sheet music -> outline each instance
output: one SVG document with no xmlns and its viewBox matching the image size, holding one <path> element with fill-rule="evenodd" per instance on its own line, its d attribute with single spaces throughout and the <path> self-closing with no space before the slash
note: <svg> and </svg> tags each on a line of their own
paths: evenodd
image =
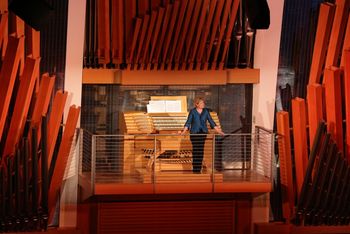
<svg viewBox="0 0 350 234">
<path fill-rule="evenodd" d="M 162 113 L 166 112 L 166 105 L 164 100 L 158 100 L 160 101 L 156 100 L 158 101 L 149 101 L 149 104 L 147 104 L 147 112 L 150 113 Z"/>
<path fill-rule="evenodd" d="M 168 112 L 172 113 L 176 112 L 178 112 L 176 113 L 181 112 L 181 100 L 166 100 L 165 103 L 165 112 L 167 112 L 168 114 Z"/>
</svg>

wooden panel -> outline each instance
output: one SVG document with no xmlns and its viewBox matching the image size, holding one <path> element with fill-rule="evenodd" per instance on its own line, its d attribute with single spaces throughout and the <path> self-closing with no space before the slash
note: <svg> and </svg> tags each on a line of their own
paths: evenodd
<svg viewBox="0 0 350 234">
<path fill-rule="evenodd" d="M 25 35 L 25 24 L 23 20 L 17 16 L 15 16 L 15 27 L 16 33 L 15 31 L 16 37 L 24 37 Z M 25 59 L 25 53 L 22 53 L 21 55 L 19 67 L 19 75 L 21 76 L 23 74 Z M 24 47 L 25 40 L 23 40 L 19 43 L 22 43 L 21 47 L 25 48 Z"/>
<path fill-rule="evenodd" d="M 112 50 L 112 55 L 113 63 L 119 64 L 123 62 L 124 46 L 124 13 L 123 15 L 124 9 L 124 2 L 123 0 L 119 0 L 117 1 L 113 1 L 111 2 L 112 6 L 112 28 L 111 35 L 112 47 L 111 52 Z"/>
<path fill-rule="evenodd" d="M 295 166 L 296 176 L 297 190 L 299 196 L 300 194 L 308 162 L 307 136 L 306 129 L 306 107 L 305 100 L 300 98 L 296 98 L 292 100 L 292 114 L 293 128 L 294 150 L 294 154 Z"/>
<path fill-rule="evenodd" d="M 343 141 L 342 118 L 342 102 L 341 97 L 342 93 L 341 88 L 341 69 L 332 67 L 331 69 L 325 69 L 324 75 L 325 89 L 326 114 L 327 118 L 327 131 L 331 134 L 333 139 L 336 141 L 339 151 L 343 152 Z"/>
<path fill-rule="evenodd" d="M 121 62 L 124 62 L 124 57 L 123 59 L 124 53 L 124 2 L 123 0 L 119 0 L 118 3 L 118 45 L 119 49 L 118 50 L 119 54 L 119 58 Z"/>
<path fill-rule="evenodd" d="M 343 51 L 344 55 L 344 62 L 345 60 L 344 67 L 344 74 L 345 98 L 345 109 L 346 129 L 346 155 L 349 163 L 350 157 L 350 49 Z"/>
<path fill-rule="evenodd" d="M 39 93 L 37 94 L 36 101 L 34 107 L 32 116 L 30 129 L 36 128 L 39 129 L 41 125 L 41 119 L 43 115 L 47 116 L 46 115 L 50 99 L 51 99 L 51 95 L 55 81 L 55 76 L 51 77 L 46 73 L 42 75 L 42 76 L 39 89 Z M 40 132 L 41 131 L 38 131 L 38 136 Z"/>
<path fill-rule="evenodd" d="M 25 24 L 24 22 L 20 17 L 16 16 L 15 17 L 14 21 L 15 25 L 15 32 L 17 37 L 21 37 L 25 35 Z"/>
<path fill-rule="evenodd" d="M 192 43 L 194 32 L 197 30 L 194 30 L 198 27 L 203 27 L 198 24 L 197 23 L 198 20 L 202 19 L 202 25 L 204 21 L 203 16 L 204 12 L 205 14 L 205 10 L 204 6 L 207 6 L 208 2 L 209 1 L 203 0 L 205 1 L 197 1 L 197 4 L 196 2 L 195 7 L 191 22 L 191 27 L 190 27 L 186 42 L 185 47 L 185 51 L 184 56 L 182 60 L 183 63 L 188 63 L 188 57 L 190 50 L 192 47 Z M 199 16 L 200 10 L 202 10 L 202 13 L 200 17 Z"/>
<path fill-rule="evenodd" d="M 83 69 L 82 79 L 82 83 L 85 84 L 115 84 L 120 83 L 120 79 L 117 79 L 117 77 L 116 73 L 121 72 L 120 70 L 114 69 Z"/>
<path fill-rule="evenodd" d="M 188 0 L 184 0 L 180 2 L 182 3 L 181 4 L 178 19 L 176 23 L 176 28 L 175 35 L 172 42 L 172 49 L 169 56 L 167 58 L 166 63 L 171 63 L 173 59 L 173 57 L 177 48 L 178 39 L 180 35 L 180 32 L 182 28 L 182 23 L 185 15 L 185 11 L 188 3 Z M 169 68 L 171 67 L 170 65 Z"/>
<path fill-rule="evenodd" d="M 333 22 L 331 35 L 328 48 L 326 60 L 326 68 L 330 67 L 331 66 L 338 66 L 338 59 L 341 51 L 341 47 L 343 38 L 345 31 L 347 20 L 349 16 L 349 14 L 350 0 L 336 0 L 336 8 L 335 17 Z"/>
<path fill-rule="evenodd" d="M 97 4 L 98 24 L 98 55 L 99 63 L 104 64 L 106 64 L 110 62 L 110 24 L 109 17 L 110 19 L 109 8 L 109 0 L 97 0 Z"/>
<path fill-rule="evenodd" d="M 137 8 L 136 10 L 137 5 L 136 0 L 127 0 L 129 1 L 124 1 L 125 7 L 124 13 L 125 15 L 124 19 L 125 21 L 125 44 L 126 44 L 125 48 L 128 49 L 131 47 L 132 40 L 134 36 L 133 33 L 135 30 L 136 32 L 134 24 L 135 18 L 137 14 Z M 139 19 L 138 17 L 137 20 Z M 137 26 L 137 21 L 136 24 Z"/>
<path fill-rule="evenodd" d="M 335 5 L 328 3 L 321 3 L 316 34 L 310 71 L 309 80 L 309 84 L 320 83 L 321 76 L 323 67 L 325 62 L 327 49 L 330 35 L 332 27 L 335 11 Z"/>
<path fill-rule="evenodd" d="M 3 12 L 8 10 L 8 1 L 4 0 L 0 1 L 0 12 L 3 13 Z"/>
<path fill-rule="evenodd" d="M 0 27 L 0 48 L 2 48 L 4 52 L 6 49 L 6 44 L 4 40 L 7 38 L 6 31 L 7 33 L 8 21 L 8 12 L 5 12 L 1 14 Z"/>
<path fill-rule="evenodd" d="M 153 59 L 149 61 L 152 63 L 156 63 L 160 62 L 159 59 L 160 54 L 163 47 L 164 41 L 166 34 L 167 31 L 169 30 L 168 25 L 170 16 L 173 8 L 173 4 L 168 4 L 170 5 L 167 5 L 163 22 L 162 26 L 162 30 L 161 32 L 159 41 L 155 49 L 156 50 L 154 58 L 150 58 Z"/>
<path fill-rule="evenodd" d="M 217 2 L 217 0 L 211 0 L 209 11 L 207 18 L 204 25 L 205 25 L 205 28 L 202 34 L 198 51 L 196 58 L 197 65 L 196 65 L 198 70 L 199 69 L 203 55 L 209 32 L 211 24 L 214 14 Z"/>
<path fill-rule="evenodd" d="M 154 32 L 155 23 L 157 18 L 158 12 L 156 11 L 152 11 L 150 23 L 147 32 L 147 37 L 145 43 L 145 44 L 142 49 L 143 53 L 143 55 L 141 55 L 141 62 L 140 60 L 141 67 L 143 66 L 149 53 L 149 47 L 148 49 L 151 39 L 151 38 Z"/>
<path fill-rule="evenodd" d="M 291 224 L 287 224 L 280 222 L 273 222 L 269 223 L 254 223 L 254 234 L 269 234 L 273 233 L 284 234 L 290 234 Z"/>
<path fill-rule="evenodd" d="M 169 29 L 167 32 L 167 34 L 164 46 L 162 58 L 163 66 L 163 68 L 166 61 L 168 51 L 170 48 L 170 43 L 173 37 L 172 38 L 174 28 L 178 13 L 180 5 L 180 3 L 179 1 L 175 1 L 173 10 L 170 23 L 169 25 Z"/>
<path fill-rule="evenodd" d="M 216 37 L 216 32 L 218 29 L 218 28 L 220 21 L 221 14 L 224 4 L 225 1 L 223 0 L 219 0 L 219 2 L 215 12 L 214 18 L 212 26 L 212 30 L 209 42 L 209 44 L 208 48 L 206 52 L 205 59 L 204 69 L 207 69 L 208 63 L 213 45 L 214 41 L 214 40 Z"/>
<path fill-rule="evenodd" d="M 195 25 L 196 23 L 196 19 L 192 18 L 195 17 L 197 18 L 195 14 L 193 15 L 192 16 L 195 3 L 195 0 L 189 0 L 189 2 L 186 13 L 185 20 L 183 24 L 182 29 L 177 47 L 176 46 L 175 61 L 175 69 L 177 69 L 180 61 L 180 56 L 182 55 L 183 51 L 183 47 L 188 33 L 188 29 L 190 21 Z M 201 4 L 196 4 L 199 5 Z"/>
<path fill-rule="evenodd" d="M 282 190 L 283 202 L 282 206 L 283 210 L 283 215 L 288 223 L 292 216 L 294 208 L 294 191 L 292 171 L 291 149 L 290 138 L 289 116 L 289 112 L 281 111 L 277 113 L 277 133 L 281 136 L 278 143 L 280 162 L 280 173 Z"/>
<path fill-rule="evenodd" d="M 25 34 L 26 34 L 25 38 L 26 42 L 25 41 L 26 49 L 26 56 L 30 56 L 33 58 L 39 58 L 40 56 L 40 31 L 37 31 L 28 25 L 26 25 L 25 30 Z M 40 63 L 39 65 L 39 69 L 37 69 L 36 80 L 35 90 L 36 94 L 39 90 L 40 78 Z"/>
<path fill-rule="evenodd" d="M 37 71 L 39 68 L 40 59 L 33 59 L 27 57 L 22 78 L 21 79 L 12 116 L 8 134 L 6 140 L 3 156 L 9 156 L 15 154 L 15 148 L 19 142 L 21 136 L 22 136 L 30 104 L 35 82 Z"/>
<path fill-rule="evenodd" d="M 166 233 L 170 234 L 181 233 L 204 233 L 208 234 L 221 233 L 235 233 L 235 223 L 232 221 L 235 220 L 235 202 L 232 200 L 214 200 L 188 201 L 183 201 L 142 202 L 129 202 L 99 203 L 98 214 L 98 233 L 151 233 L 155 234 Z M 244 207 L 242 200 L 238 214 L 242 214 L 242 218 L 245 218 L 250 211 Z M 244 225 L 251 219 L 243 221 Z"/>
<path fill-rule="evenodd" d="M 141 35 L 140 34 L 140 39 L 138 43 L 138 47 L 136 59 L 134 62 L 134 64 L 137 64 L 139 60 L 141 53 L 141 52 L 143 48 L 143 42 L 148 28 L 149 16 L 150 15 L 145 15 L 143 19 Z"/>
<path fill-rule="evenodd" d="M 138 16 L 143 16 L 147 14 L 148 13 L 149 13 L 150 8 L 149 4 L 149 0 L 139 0 L 137 1 L 138 11 Z"/>
<path fill-rule="evenodd" d="M 0 76 L 0 84 L 1 82 L 0 91 L 0 98 L 1 96 L 0 103 L 0 140 L 2 140 L 2 136 L 7 116 L 13 89 L 16 77 L 19 64 L 20 58 L 23 53 L 24 48 L 22 47 L 24 43 L 20 43 L 25 39 L 23 37 L 19 38 L 10 37 L 8 45 L 6 49 L 5 57 L 3 63 L 1 67 Z"/>
<path fill-rule="evenodd" d="M 230 14 L 230 19 L 229 23 L 227 27 L 228 28 L 226 32 L 224 46 L 223 50 L 222 55 L 219 66 L 219 69 L 222 69 L 224 65 L 224 61 L 227 55 L 227 51 L 229 46 L 230 41 L 232 32 L 234 25 L 238 9 L 239 3 L 241 1 L 237 0 L 232 0 L 235 2 L 233 2 Z"/>
<path fill-rule="evenodd" d="M 124 85 L 173 85 L 190 84 L 194 85 L 209 84 L 215 85 L 226 84 L 227 74 L 226 76 L 226 71 L 185 71 L 181 72 L 165 71 L 159 71 L 155 72 L 149 71 L 128 71 L 124 70 L 120 73 L 121 75 L 121 84 Z"/>
<path fill-rule="evenodd" d="M 40 56 L 40 31 L 37 31 L 30 27 L 31 26 L 26 25 L 26 50 L 27 54 L 25 55 L 29 56 L 29 55 L 33 58 L 39 58 Z"/>
<path fill-rule="evenodd" d="M 136 74 L 131 76 L 136 79 L 130 83 L 136 84 L 137 80 L 140 81 L 140 84 L 146 84 L 146 80 L 142 79 L 142 75 L 147 74 L 148 78 L 158 83 L 157 79 L 152 78 L 152 73 L 145 71 L 128 71 L 128 72 L 115 69 L 83 69 L 83 84 L 120 84 L 123 82 L 129 82 L 127 81 L 129 74 Z M 209 74 L 218 75 L 220 78 L 217 84 L 223 84 L 223 82 L 230 84 L 254 84 L 259 83 L 260 69 L 228 69 L 217 73 L 207 73 Z M 160 75 L 165 74 L 170 74 L 171 76 L 181 80 L 179 82 L 169 79 L 164 80 L 159 80 L 160 84 L 167 84 L 167 82 L 175 83 L 179 83 L 184 82 L 184 84 L 198 84 L 198 80 L 191 80 L 183 78 L 183 74 L 198 74 L 204 77 L 205 73 L 198 71 L 194 71 L 187 73 L 178 72 L 178 75 L 172 74 L 175 72 L 169 73 L 160 71 Z M 226 73 L 227 81 L 221 80 L 224 73 Z M 153 76 L 158 76 L 157 73 L 153 73 Z M 124 73 L 127 77 L 122 78 Z M 140 76 L 140 78 L 136 78 L 134 76 Z"/>
<path fill-rule="evenodd" d="M 323 119 L 323 89 L 321 85 L 320 84 L 312 83 L 314 84 L 309 84 L 307 87 L 307 98 L 308 106 L 309 128 L 309 132 L 310 146 L 312 146 L 314 141 L 315 135 L 319 124 Z"/>
<path fill-rule="evenodd" d="M 227 69 L 227 83 L 232 84 L 242 84 L 246 83 L 253 84 L 259 83 L 260 79 L 260 70 L 258 69 Z"/>
<path fill-rule="evenodd" d="M 148 61 L 150 63 L 152 62 L 154 51 L 155 53 L 156 48 L 161 48 L 162 43 L 156 44 L 158 40 L 158 36 L 159 34 L 160 28 L 163 22 L 163 18 L 165 9 L 160 7 L 157 19 L 157 23 L 155 29 L 154 34 L 151 45 L 151 50 L 150 55 Z M 166 26 L 166 23 L 165 24 Z"/>
<path fill-rule="evenodd" d="M 133 61 L 134 53 L 139 33 L 141 27 L 142 19 L 138 18 L 136 19 L 135 30 L 133 36 L 133 38 L 130 52 L 128 62 L 130 65 Z"/>
<path fill-rule="evenodd" d="M 69 154 L 76 128 L 77 123 L 79 116 L 80 111 L 80 107 L 76 107 L 74 105 L 70 107 L 62 139 L 57 157 L 56 165 L 55 165 L 50 186 L 49 194 L 50 194 L 48 203 L 49 215 L 49 220 L 52 220 L 53 215 L 55 211 L 56 201 L 58 197 L 58 193 L 63 181 L 64 173 L 67 165 Z"/>
<path fill-rule="evenodd" d="M 238 200 L 237 202 L 236 200 L 236 205 L 235 224 L 235 231 L 234 233 L 238 234 L 242 234 L 251 233 L 251 229 L 252 223 L 251 225 L 252 208 L 252 204 L 250 200 Z"/>
<path fill-rule="evenodd" d="M 48 126 L 47 131 L 48 129 L 47 146 L 47 151 L 48 165 L 51 165 L 51 162 L 57 138 L 59 131 L 66 101 L 67 100 L 68 92 L 63 93 L 60 89 L 59 91 L 57 91 L 53 101 L 52 108 L 48 122 Z"/>
<path fill-rule="evenodd" d="M 226 0 L 224 8 L 224 14 L 222 18 L 221 23 L 219 30 L 219 34 L 217 42 L 215 49 L 214 55 L 212 68 L 214 68 L 215 69 L 218 56 L 221 45 L 222 39 L 224 35 L 224 32 L 228 29 L 225 27 L 229 25 L 229 23 L 227 21 L 230 10 L 231 4 L 231 0 Z"/>
<path fill-rule="evenodd" d="M 170 177 L 166 175 L 159 179 L 157 177 L 157 185 L 155 188 L 155 193 L 158 194 L 173 194 L 196 193 L 208 193 L 212 192 L 213 186 L 213 184 L 208 182 L 209 180 L 210 182 L 210 175 L 206 174 L 192 175 L 194 176 L 184 175 L 182 179 L 180 174 L 178 179 L 172 175 L 170 173 Z M 186 181 L 182 184 L 176 181 L 182 181 Z M 173 183 L 169 182 L 173 179 Z M 171 186 L 169 186 L 169 183 L 171 183 Z"/>
<path fill-rule="evenodd" d="M 274 223 L 256 223 L 254 227 L 254 234 L 270 234 L 274 233 L 283 234 L 321 234 L 319 233 L 326 234 L 333 234 L 338 233 L 336 234 L 345 233 L 349 233 L 349 229 L 348 225 L 340 226 L 329 226 L 325 225 L 315 226 L 298 226 L 289 224 L 285 224 L 280 222 Z"/>
<path fill-rule="evenodd" d="M 188 61 L 191 65 L 194 61 L 194 60 L 197 50 L 199 44 L 199 40 L 202 33 L 205 19 L 207 12 L 206 8 L 207 9 L 208 8 L 209 0 L 204 0 L 201 11 L 201 14 L 197 28 L 196 35 L 195 37 L 193 46 L 190 47 L 191 54 L 188 60 Z M 210 4 L 209 10 L 210 8 L 209 12 L 213 11 L 212 7 L 216 5 L 213 5 L 212 3 L 216 1 L 211 1 L 211 5 Z M 186 58 L 187 60 L 187 56 L 186 54 Z M 192 68 L 192 65 L 191 66 Z"/>
<path fill-rule="evenodd" d="M 345 65 L 345 52 L 343 52 L 347 49 L 350 49 L 350 17 L 348 17 L 348 19 L 346 31 L 344 39 L 342 52 L 341 63 L 341 67 L 344 67 Z"/>
<path fill-rule="evenodd" d="M 151 2 L 150 0 L 151 8 L 152 10 L 156 10 L 161 6 L 162 2 L 162 0 L 152 0 Z"/>
<path fill-rule="evenodd" d="M 244 178 L 239 178 L 240 182 L 238 183 L 230 183 L 224 182 L 226 183 L 215 183 L 214 186 L 214 191 L 220 193 L 267 193 L 272 192 L 272 184 L 269 182 L 241 182 L 246 179 Z"/>
</svg>

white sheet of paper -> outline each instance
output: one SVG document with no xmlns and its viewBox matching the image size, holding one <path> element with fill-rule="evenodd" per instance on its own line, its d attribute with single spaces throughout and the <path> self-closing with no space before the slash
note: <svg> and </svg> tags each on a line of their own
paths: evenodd
<svg viewBox="0 0 350 234">
<path fill-rule="evenodd" d="M 150 113 L 162 113 L 166 112 L 165 103 L 165 101 L 163 100 L 159 101 L 149 101 L 149 104 L 147 106 L 147 112 Z"/>
<path fill-rule="evenodd" d="M 165 108 L 166 112 L 181 112 L 181 100 L 166 100 L 165 103 Z"/>
</svg>

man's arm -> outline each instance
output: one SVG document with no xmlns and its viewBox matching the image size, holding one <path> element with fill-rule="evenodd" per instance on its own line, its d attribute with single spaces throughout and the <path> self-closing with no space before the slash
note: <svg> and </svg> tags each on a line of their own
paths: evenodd
<svg viewBox="0 0 350 234">
<path fill-rule="evenodd" d="M 208 109 L 208 120 L 212 129 L 214 128 L 217 133 L 221 135 L 224 135 L 224 133 L 221 128 L 222 127 L 218 126 L 212 118 Z"/>
<path fill-rule="evenodd" d="M 187 120 L 184 125 L 184 129 L 181 131 L 179 131 L 179 134 L 184 135 L 188 129 L 189 129 L 192 122 L 193 117 L 193 113 L 192 110 L 191 110 L 188 116 Z"/>
</svg>

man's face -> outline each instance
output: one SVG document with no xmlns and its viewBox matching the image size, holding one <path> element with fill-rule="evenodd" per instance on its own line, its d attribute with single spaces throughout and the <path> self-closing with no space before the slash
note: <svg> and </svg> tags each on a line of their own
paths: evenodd
<svg viewBox="0 0 350 234">
<path fill-rule="evenodd" d="M 205 107 L 205 102 L 201 100 L 201 101 L 198 102 L 196 106 L 197 108 L 201 108 L 201 109 Z"/>
</svg>

